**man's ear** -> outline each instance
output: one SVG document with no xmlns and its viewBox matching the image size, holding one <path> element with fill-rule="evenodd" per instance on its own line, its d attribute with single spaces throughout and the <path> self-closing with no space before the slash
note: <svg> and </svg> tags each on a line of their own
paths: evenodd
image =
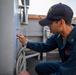
<svg viewBox="0 0 76 75">
<path fill-rule="evenodd" d="M 63 28 L 65 24 L 65 20 L 63 19 L 62 18 L 59 22 L 59 26 Z"/>
<path fill-rule="evenodd" d="M 65 20 L 63 19 L 60 20 L 62 25 L 64 25 L 65 24 Z"/>
</svg>

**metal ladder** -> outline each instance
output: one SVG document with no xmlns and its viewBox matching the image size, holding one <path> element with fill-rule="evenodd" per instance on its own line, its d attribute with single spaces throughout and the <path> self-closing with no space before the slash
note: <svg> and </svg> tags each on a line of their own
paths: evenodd
<svg viewBox="0 0 76 75">
<path fill-rule="evenodd" d="M 20 5 L 18 5 L 19 11 L 20 23 L 22 25 L 28 25 L 28 10 L 29 6 L 28 8 L 29 2 L 29 0 L 20 0 L 18 1 L 22 4 L 17 3 Z"/>
</svg>

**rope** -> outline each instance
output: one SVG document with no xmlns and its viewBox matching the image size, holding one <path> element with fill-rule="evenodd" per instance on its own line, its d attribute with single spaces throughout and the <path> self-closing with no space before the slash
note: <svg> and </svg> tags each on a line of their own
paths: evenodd
<svg viewBox="0 0 76 75">
<path fill-rule="evenodd" d="M 23 50 L 27 47 L 26 46 L 22 48 L 21 49 L 18 54 L 18 57 L 16 63 L 16 75 L 19 75 L 20 71 L 23 70 L 25 61 L 25 50 Z"/>
</svg>

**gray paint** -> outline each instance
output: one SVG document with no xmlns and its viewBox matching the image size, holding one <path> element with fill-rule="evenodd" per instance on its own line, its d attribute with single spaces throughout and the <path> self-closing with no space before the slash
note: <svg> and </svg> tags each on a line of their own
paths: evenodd
<svg viewBox="0 0 76 75">
<path fill-rule="evenodd" d="M 20 48 L 18 48 L 20 46 L 17 46 L 17 48 L 16 47 L 16 45 L 18 42 L 17 43 L 18 40 L 16 38 L 16 33 L 18 33 L 18 31 L 16 31 L 16 27 L 20 28 L 20 26 L 17 17 L 18 19 L 17 10 L 16 0 L 0 0 L 0 75 L 13 75 L 14 73 L 15 63 L 16 55 L 17 51 L 15 50 Z"/>
<path fill-rule="evenodd" d="M 38 22 L 40 20 L 30 19 L 28 21 L 29 24 L 27 25 L 22 25 L 21 28 L 23 35 L 24 33 L 25 38 L 27 38 L 32 41 L 37 41 L 35 42 L 39 41 L 37 42 L 43 42 L 43 32 L 42 28 L 43 30 L 42 26 L 40 26 Z"/>
<path fill-rule="evenodd" d="M 72 24 L 76 24 L 76 17 L 73 17 L 72 22 Z"/>
<path fill-rule="evenodd" d="M 28 20 L 29 24 L 24 26 L 22 24 L 22 31 L 25 36 L 27 36 L 27 32 L 28 34 L 28 36 L 42 36 L 42 26 L 40 26 L 38 22 L 40 20 L 34 20 L 30 19 Z"/>
</svg>

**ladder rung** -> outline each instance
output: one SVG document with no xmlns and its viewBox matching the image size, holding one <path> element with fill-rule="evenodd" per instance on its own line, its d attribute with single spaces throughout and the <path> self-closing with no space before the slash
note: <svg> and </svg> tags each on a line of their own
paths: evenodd
<svg viewBox="0 0 76 75">
<path fill-rule="evenodd" d="M 25 22 L 21 22 L 21 25 L 27 25 L 29 24 Z"/>
<path fill-rule="evenodd" d="M 19 8 L 24 8 L 24 5 L 19 5 Z"/>
</svg>

